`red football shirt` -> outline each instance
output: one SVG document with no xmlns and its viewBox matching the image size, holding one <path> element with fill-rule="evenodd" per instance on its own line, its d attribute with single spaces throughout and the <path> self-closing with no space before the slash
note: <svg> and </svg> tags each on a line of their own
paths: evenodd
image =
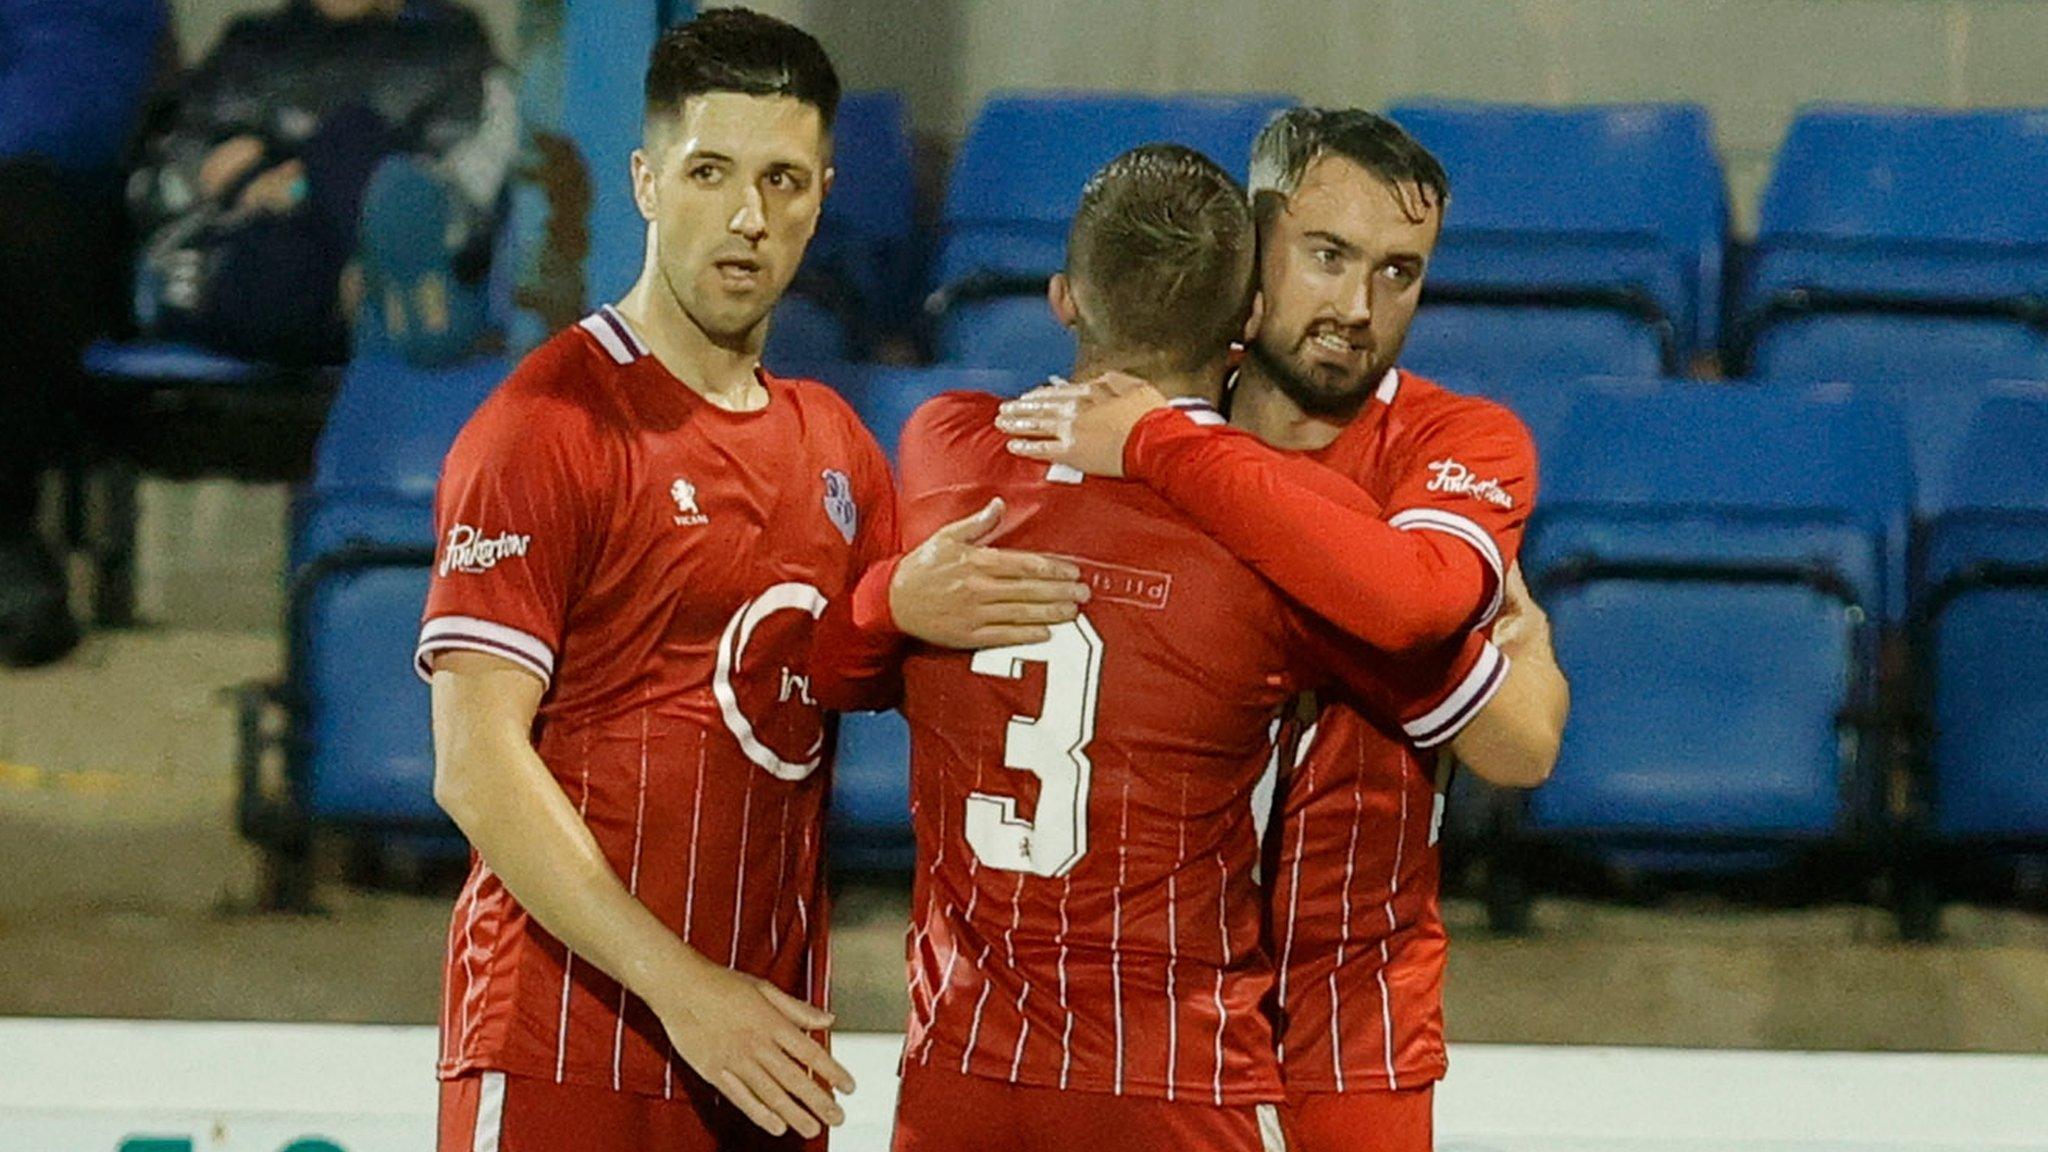
<svg viewBox="0 0 2048 1152">
<path fill-rule="evenodd" d="M 1391 735 L 1346 704 L 1326 705 L 1306 738 L 1284 796 L 1270 899 L 1273 939 L 1283 969 L 1277 999 L 1286 1081 L 1296 1091 L 1349 1091 L 1413 1087 L 1441 1078 L 1446 1068 L 1441 1004 L 1447 941 L 1438 908 L 1440 795 L 1435 784 L 1437 757 Z M 1365 410 L 1315 458 L 1365 489 L 1395 527 L 1440 533 L 1471 546 L 1496 578 L 1479 618 L 1489 622 L 1500 605 L 1499 576 L 1516 557 L 1538 484 L 1534 445 L 1517 417 L 1491 401 L 1458 395 L 1414 374 L 1391 371 Z M 1437 727 L 1429 744 L 1448 740 L 1460 724 Z"/>
<path fill-rule="evenodd" d="M 760 375 L 770 400 L 762 410 L 740 413 L 714 407 L 672 376 L 610 307 L 536 349 L 473 416 L 449 453 L 436 502 L 440 547 L 417 654 L 423 675 L 438 651 L 484 651 L 518 663 L 548 684 L 535 725 L 535 747 L 637 899 L 704 955 L 822 1005 L 827 997 L 826 914 L 820 843 L 832 734 L 807 685 L 813 619 L 871 562 L 896 550 L 893 497 L 884 456 L 845 402 L 820 384 Z M 441 1076 L 487 1069 L 646 1094 L 674 1095 L 691 1072 L 676 1058 L 654 1013 L 535 924 L 480 859 L 454 907 L 447 955 Z"/>
<path fill-rule="evenodd" d="M 926 404 L 904 430 L 901 452 L 905 538 L 916 539 L 1002 495 L 1008 507 L 1000 545 L 1063 554 L 1079 563 L 1094 594 L 1080 618 L 1043 643 L 974 653 L 914 649 L 903 668 L 918 859 L 910 952 L 912 1012 L 905 1058 L 1015 1083 L 1235 1105 L 1281 1098 L 1271 1023 L 1260 1010 L 1275 976 L 1263 944 L 1253 790 L 1270 757 L 1276 712 L 1294 692 L 1334 676 L 1392 726 L 1428 715 L 1498 655 L 1478 637 L 1443 651 L 1430 676 L 1417 656 L 1396 675 L 1377 673 L 1374 655 L 1335 650 L 1262 580 L 1142 485 L 1073 478 L 1009 455 L 993 423 L 996 398 L 955 393 Z M 1331 474 L 1303 458 L 1296 466 L 1312 483 Z M 1183 418 L 1221 421 L 1205 410 Z"/>
</svg>

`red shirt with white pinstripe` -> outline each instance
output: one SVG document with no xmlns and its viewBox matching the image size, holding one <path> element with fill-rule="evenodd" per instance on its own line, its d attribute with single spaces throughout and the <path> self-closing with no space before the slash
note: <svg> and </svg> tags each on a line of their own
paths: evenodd
<svg viewBox="0 0 2048 1152">
<path fill-rule="evenodd" d="M 438 651 L 472 649 L 511 659 L 548 683 L 535 726 L 536 748 L 632 893 L 701 953 L 821 1005 L 827 998 L 826 906 L 821 867 L 822 808 L 829 789 L 829 729 L 806 683 L 813 619 L 872 561 L 895 551 L 894 499 L 883 454 L 847 405 L 823 385 L 762 375 L 769 403 L 754 413 L 715 408 L 671 375 L 609 307 L 536 349 L 472 417 L 447 457 L 436 506 L 440 548 L 418 649 L 423 674 Z M 534 923 L 480 859 L 456 903 L 447 954 L 440 1074 L 448 1078 L 484 1069 L 643 1094 L 678 1095 L 691 1072 L 675 1057 L 653 1012 Z"/>
<path fill-rule="evenodd" d="M 904 537 L 913 540 L 1001 495 L 1007 503 L 1001 545 L 1066 554 L 1080 565 L 1094 593 L 1080 618 L 1043 643 L 972 654 L 914 649 L 904 668 L 918 862 L 910 950 L 912 1012 L 905 1060 L 1021 1084 L 1234 1106 L 1282 1098 L 1271 1024 L 1260 1010 L 1275 976 L 1262 942 L 1254 788 L 1269 758 L 1276 709 L 1298 689 L 1337 677 L 1391 725 L 1428 714 L 1499 658 L 1480 638 L 1445 650 L 1428 676 L 1418 659 L 1393 676 L 1370 653 L 1332 647 L 1265 583 L 1141 485 L 1070 477 L 1009 455 L 993 425 L 996 399 L 955 393 L 920 408 L 901 437 Z M 1306 483 L 1326 483 L 1331 473 L 1301 458 Z M 1212 411 L 1191 409 L 1188 419 L 1219 420 Z"/>
<path fill-rule="evenodd" d="M 1297 1093 L 1412 1088 L 1441 1078 L 1446 1068 L 1441 1000 L 1447 941 L 1438 908 L 1440 795 L 1436 787 L 1437 756 L 1383 730 L 1345 704 L 1328 704 L 1316 720 L 1288 782 L 1272 854 L 1271 939 L 1280 956 L 1279 1023 L 1288 1087 Z M 1501 576 L 1515 558 L 1537 487 L 1536 457 L 1529 435 L 1512 413 L 1489 401 L 1459 395 L 1402 371 L 1390 374 L 1366 408 L 1316 459 L 1365 488 L 1395 527 L 1444 533 L 1473 547 L 1493 576 L 1487 604 L 1478 607 L 1475 622 L 1488 623 L 1498 608 Z M 1432 725 L 1431 744 L 1449 740 L 1458 725 Z"/>
</svg>

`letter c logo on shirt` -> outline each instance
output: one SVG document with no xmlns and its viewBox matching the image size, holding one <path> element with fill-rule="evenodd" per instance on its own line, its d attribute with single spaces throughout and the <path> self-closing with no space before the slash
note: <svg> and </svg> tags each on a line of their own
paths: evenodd
<svg viewBox="0 0 2048 1152">
<path fill-rule="evenodd" d="M 827 606 L 827 599 L 816 587 L 798 582 L 786 582 L 772 586 L 740 607 L 728 624 L 721 638 L 712 687 L 727 728 L 750 760 L 770 774 L 787 781 L 801 781 L 814 773 L 821 763 L 822 733 L 802 761 L 786 761 L 759 739 L 750 720 L 742 712 L 732 678 L 734 669 L 740 665 L 750 638 L 761 622 L 778 611 L 794 610 L 806 612 L 815 621 Z"/>
</svg>

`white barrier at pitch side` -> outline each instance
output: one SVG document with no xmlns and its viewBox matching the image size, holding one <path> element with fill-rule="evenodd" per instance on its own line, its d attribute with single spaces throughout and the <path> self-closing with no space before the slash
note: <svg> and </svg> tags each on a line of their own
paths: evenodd
<svg viewBox="0 0 2048 1152">
<path fill-rule="evenodd" d="M 2048 1152 L 2048 1056 L 1875 1055 L 1467 1045 L 1453 1047 L 1453 1071 L 1438 1095 L 1439 1149 L 1449 1152 Z M 0 1020 L 0 1152 L 421 1152 L 434 1144 L 436 1034 L 421 1027 Z M 887 1148 L 899 1036 L 860 1034 L 837 1037 L 835 1048 L 863 1086 L 848 1102 L 849 1122 L 834 1138 L 835 1152 L 879 1152 Z"/>
</svg>

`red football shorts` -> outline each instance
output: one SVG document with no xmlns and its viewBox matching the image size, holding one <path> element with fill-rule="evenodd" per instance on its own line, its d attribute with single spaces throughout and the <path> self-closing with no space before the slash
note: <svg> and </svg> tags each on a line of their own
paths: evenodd
<svg viewBox="0 0 2048 1152">
<path fill-rule="evenodd" d="M 484 1072 L 441 1082 L 437 1152 L 791 1152 L 825 1152 L 825 1136 L 807 1142 L 792 1132 L 773 1138 L 709 1088 L 697 1083 L 697 1097 L 679 1095 L 672 1099 L 616 1092 L 601 1088 Z"/>
<path fill-rule="evenodd" d="M 1285 1135 L 1280 1107 L 1271 1104 L 1227 1106 L 1020 1085 L 916 1065 L 906 1071 L 899 1094 L 892 1152 L 1150 1152 L 1285 1152 L 1293 1147 Z"/>
<path fill-rule="evenodd" d="M 1290 1094 L 1287 1107 L 1288 1129 L 1297 1152 L 1430 1152 L 1433 1148 L 1433 1084 L 1407 1090 Z"/>
</svg>

